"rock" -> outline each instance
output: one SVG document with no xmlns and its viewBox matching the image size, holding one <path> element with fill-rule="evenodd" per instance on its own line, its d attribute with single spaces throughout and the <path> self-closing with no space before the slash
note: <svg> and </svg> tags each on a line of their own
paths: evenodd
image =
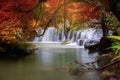
<svg viewBox="0 0 120 80">
<path fill-rule="evenodd" d="M 99 41 L 97 40 L 87 40 L 84 45 L 87 46 L 93 46 L 99 43 Z"/>
<path fill-rule="evenodd" d="M 98 50 L 99 42 L 98 40 L 88 40 L 89 41 L 86 41 L 84 46 L 86 46 L 84 47 L 90 50 L 88 51 L 92 51 L 90 52 Z"/>
<path fill-rule="evenodd" d="M 79 74 L 80 70 L 79 67 L 74 66 L 70 68 L 69 72 L 74 75 L 75 75 Z"/>
<path fill-rule="evenodd" d="M 78 38 L 77 43 L 79 46 L 83 46 L 84 44 L 84 40 L 83 39 L 79 39 Z"/>
<path fill-rule="evenodd" d="M 62 44 L 69 44 L 69 41 L 67 40 L 65 40 L 60 43 Z"/>
</svg>

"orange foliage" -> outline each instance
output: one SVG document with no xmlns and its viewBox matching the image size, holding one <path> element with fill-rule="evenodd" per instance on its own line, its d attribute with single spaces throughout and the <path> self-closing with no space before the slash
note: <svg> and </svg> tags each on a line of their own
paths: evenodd
<svg viewBox="0 0 120 80">
<path fill-rule="evenodd" d="M 100 17 L 99 16 L 99 10 L 98 10 L 92 6 L 86 3 L 80 2 L 72 2 L 66 5 L 66 18 L 73 23 L 79 22 L 82 21 L 90 20 L 96 18 Z M 48 0 L 48 1 L 44 3 L 45 13 L 48 13 L 44 16 L 47 16 L 52 15 L 52 14 L 54 11 L 58 6 L 59 5 L 64 3 L 64 0 L 60 0 L 60 3 L 59 0 Z M 61 16 L 61 20 L 63 20 L 64 16 L 63 12 L 64 10 L 64 5 L 59 11 L 57 14 L 57 15 Z M 67 2 L 68 0 L 65 1 Z"/>
<path fill-rule="evenodd" d="M 34 27 L 35 23 L 33 15 L 34 13 L 33 11 L 29 12 L 25 12 L 35 7 L 39 0 L 0 0 L 0 40 L 2 36 L 3 40 L 4 39 L 9 39 L 7 38 L 5 38 L 5 36 L 8 37 L 10 36 L 10 40 L 12 35 L 12 39 L 16 39 L 18 35 L 15 34 L 19 34 L 26 37 L 27 38 L 29 38 L 30 33 L 34 33 Z M 92 6 L 88 5 L 90 4 L 79 2 L 72 2 L 66 5 L 66 19 L 70 21 L 74 24 L 80 22 L 78 21 L 83 21 L 92 19 L 100 17 L 99 16 L 99 11 Z M 43 18 L 41 22 L 40 23 L 40 27 L 44 25 L 49 19 L 52 15 L 57 7 L 65 2 L 64 1 L 64 0 L 47 0 L 43 3 L 44 11 Z M 64 5 L 58 12 L 55 17 L 57 18 L 58 22 L 63 21 L 64 17 Z M 19 31 L 18 32 L 18 33 L 15 32 Z M 69 0 L 66 0 L 67 1 Z M 4 38 L 3 37 L 4 36 Z"/>
<path fill-rule="evenodd" d="M 4 39 L 8 40 L 10 39 L 14 39 L 18 38 L 16 36 L 16 30 L 22 29 L 26 30 L 27 29 L 32 29 L 33 26 L 29 25 L 30 24 L 30 20 L 31 20 L 33 19 L 32 14 L 33 16 L 33 12 L 26 13 L 25 11 L 26 11 L 32 8 L 37 4 L 38 0 L 0 0 L 0 40 L 1 38 Z"/>
<path fill-rule="evenodd" d="M 89 20 L 96 18 L 100 17 L 99 16 L 99 10 L 97 10 L 92 6 L 90 6 L 90 5 L 86 3 L 81 3 L 83 2 L 80 3 L 77 2 L 70 4 L 66 7 L 69 7 L 67 8 L 68 18 L 72 20 L 72 22 L 77 22 Z"/>
</svg>

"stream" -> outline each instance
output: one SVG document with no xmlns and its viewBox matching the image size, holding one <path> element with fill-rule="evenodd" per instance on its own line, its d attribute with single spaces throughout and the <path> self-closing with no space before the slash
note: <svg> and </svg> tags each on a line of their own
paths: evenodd
<svg viewBox="0 0 120 80">
<path fill-rule="evenodd" d="M 0 80 L 100 80 L 100 78 L 99 74 L 95 71 L 86 72 L 82 72 L 81 75 L 77 76 L 72 75 L 67 72 L 66 69 L 60 69 L 56 70 L 56 68 L 64 66 L 67 66 L 71 64 L 69 63 L 74 63 L 75 59 L 76 60 L 80 62 L 84 63 L 92 61 L 94 61 L 95 57 L 99 55 L 98 54 L 97 52 L 93 53 L 90 54 L 88 50 L 86 50 L 83 48 L 50 48 L 51 47 L 44 48 L 40 47 L 34 52 L 36 53 L 29 56 L 24 57 L 21 59 L 10 59 L 4 60 L 6 59 L 0 59 Z"/>
<path fill-rule="evenodd" d="M 53 27 L 49 27 L 44 35 L 40 37 L 36 37 L 33 42 L 36 46 L 38 49 L 34 52 L 36 53 L 31 55 L 21 58 L 23 59 L 0 59 L 0 80 L 101 80 L 99 74 L 95 71 L 85 71 L 81 72 L 79 76 L 71 75 L 64 67 L 75 65 L 70 63 L 75 63 L 75 61 L 78 61 L 82 63 L 87 63 L 95 60 L 96 56 L 98 56 L 98 54 L 97 52 L 93 53 L 89 53 L 89 51 L 85 49 L 84 50 L 84 45 L 94 44 L 98 43 L 101 37 L 102 37 L 102 33 L 101 29 L 96 29 L 92 28 L 84 30 L 80 30 L 74 33 L 71 33 L 71 30 L 68 34 L 68 38 L 67 40 L 69 40 L 67 44 L 62 44 L 61 46 L 62 41 L 64 41 L 65 39 L 64 33 L 58 34 L 56 33 L 59 33 L 58 30 Z"/>
</svg>

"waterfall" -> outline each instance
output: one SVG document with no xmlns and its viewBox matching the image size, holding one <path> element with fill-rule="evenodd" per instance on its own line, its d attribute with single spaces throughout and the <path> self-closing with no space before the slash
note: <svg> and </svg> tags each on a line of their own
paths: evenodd
<svg viewBox="0 0 120 80">
<path fill-rule="evenodd" d="M 99 42 L 103 34 L 101 29 L 89 28 L 90 29 L 80 30 L 79 30 L 73 33 L 72 33 L 71 29 L 68 33 L 67 40 L 70 40 L 67 42 L 71 43 L 75 43 L 80 46 L 87 45 L 90 43 L 91 44 L 95 44 Z M 60 34 L 57 29 L 53 27 L 49 27 L 46 31 L 44 35 L 40 37 L 37 37 L 33 40 L 36 42 L 61 42 L 65 40 L 64 32 L 62 31 Z M 41 32 L 43 32 L 42 30 Z"/>
<path fill-rule="evenodd" d="M 43 36 L 42 41 L 53 41 L 51 42 L 55 41 L 59 41 L 59 37 L 57 31 L 58 33 L 57 29 L 53 28 L 55 27 L 52 27 L 48 28 Z"/>
<path fill-rule="evenodd" d="M 71 29 L 68 33 L 67 38 L 67 40 L 70 40 L 72 36 L 72 32 Z"/>
<path fill-rule="evenodd" d="M 59 41 L 64 41 L 65 39 L 64 31 L 63 31 L 58 35 L 59 37 Z"/>
<path fill-rule="evenodd" d="M 49 27 L 46 31 L 44 35 L 39 37 L 37 37 L 33 40 L 36 42 L 58 42 L 59 40 L 58 30 L 57 29 L 53 27 Z M 43 31 L 42 29 L 41 34 Z"/>
<path fill-rule="evenodd" d="M 82 45 L 90 45 L 97 44 L 100 40 L 103 35 L 102 30 L 100 29 L 91 28 L 87 29 L 79 31 L 79 33 L 77 32 L 78 37 L 76 37 L 77 44 L 81 46 Z"/>
</svg>

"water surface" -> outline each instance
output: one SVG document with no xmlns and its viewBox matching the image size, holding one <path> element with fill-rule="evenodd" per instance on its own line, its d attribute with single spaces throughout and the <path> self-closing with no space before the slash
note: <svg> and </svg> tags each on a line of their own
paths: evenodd
<svg viewBox="0 0 120 80">
<path fill-rule="evenodd" d="M 38 48 L 40 49 L 36 50 L 35 54 L 25 57 L 21 59 L 5 60 L 0 60 L 0 80 L 100 80 L 99 76 L 97 72 L 85 72 L 83 73 L 79 76 L 74 76 L 70 74 L 64 69 L 62 69 L 56 70 L 56 67 L 59 67 L 71 65 L 69 64 L 72 63 L 76 60 L 80 62 L 84 63 L 88 62 L 93 61 L 98 54 L 97 53 L 91 54 L 88 53 L 88 50 L 86 50 L 82 48 Z"/>
</svg>

